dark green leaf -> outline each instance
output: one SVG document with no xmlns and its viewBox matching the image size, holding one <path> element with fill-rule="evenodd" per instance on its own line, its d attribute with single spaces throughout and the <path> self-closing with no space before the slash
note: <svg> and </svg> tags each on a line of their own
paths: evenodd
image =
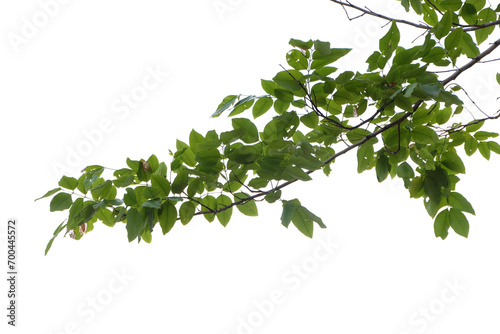
<svg viewBox="0 0 500 334">
<path fill-rule="evenodd" d="M 59 182 L 59 186 L 68 189 L 73 190 L 77 187 L 78 183 L 78 180 L 75 178 L 71 177 L 63 176 Z"/>
<path fill-rule="evenodd" d="M 179 212 L 180 219 L 182 224 L 185 225 L 189 223 L 193 217 L 195 212 L 195 205 L 190 201 L 188 201 L 183 203 L 180 207 Z"/>
<path fill-rule="evenodd" d="M 380 155 L 377 160 L 376 167 L 376 173 L 378 182 L 380 182 L 384 181 L 387 177 L 391 169 L 391 165 L 389 163 L 389 159 L 384 155 Z"/>
<path fill-rule="evenodd" d="M 138 236 L 142 234 L 145 225 L 143 222 L 142 216 L 139 213 L 137 209 L 133 208 L 132 208 L 128 210 L 127 215 L 127 220 L 126 227 L 128 235 L 128 241 L 130 242 L 137 238 Z"/>
<path fill-rule="evenodd" d="M 259 99 L 254 105 L 252 111 L 253 116 L 255 119 L 267 112 L 273 105 L 273 99 L 270 97 L 265 96 Z"/>
<path fill-rule="evenodd" d="M 458 155 L 456 153 L 448 151 L 443 153 L 441 159 L 441 163 L 446 167 L 452 171 L 456 173 L 465 173 L 465 167 L 462 161 Z"/>
<path fill-rule="evenodd" d="M 247 201 L 242 204 L 237 205 L 237 209 L 242 213 L 245 215 L 250 216 L 258 216 L 258 210 L 254 200 L 253 199 L 249 201 Z M 246 199 L 250 196 L 244 193 L 240 192 L 234 194 L 234 201 L 236 202 L 242 199 Z"/>
<path fill-rule="evenodd" d="M 397 175 L 401 178 L 412 178 L 415 176 L 413 168 L 406 162 L 403 162 L 398 166 L 397 171 Z"/>
<path fill-rule="evenodd" d="M 314 129 L 317 125 L 318 127 L 319 118 L 317 114 L 313 111 L 301 117 L 300 118 L 301 122 L 306 126 L 312 129 Z"/>
<path fill-rule="evenodd" d="M 49 191 L 44 195 L 43 196 L 36 199 L 35 201 L 40 200 L 40 199 L 48 197 L 60 191 L 62 189 L 59 187 L 54 189 L 53 189 Z"/>
<path fill-rule="evenodd" d="M 227 225 L 231 218 L 232 214 L 232 207 L 229 208 L 216 214 L 217 218 L 221 224 L 225 227 Z M 219 209 L 228 206 L 232 204 L 232 201 L 228 196 L 224 195 L 220 195 L 217 199 L 217 206 Z"/>
<path fill-rule="evenodd" d="M 281 190 L 276 190 L 278 191 L 273 191 L 269 193 L 265 196 L 265 200 L 269 203 L 273 203 L 280 199 L 281 197 Z"/>
<path fill-rule="evenodd" d="M 491 152 L 487 142 L 480 142 L 478 146 L 479 151 L 483 157 L 487 160 L 491 159 L 490 158 Z"/>
<path fill-rule="evenodd" d="M 175 194 L 180 194 L 185 189 L 188 184 L 188 179 L 189 179 L 187 170 L 183 169 L 178 172 L 176 177 L 173 182 L 171 191 Z"/>
<path fill-rule="evenodd" d="M 282 71 L 277 74 L 273 79 L 273 81 L 277 83 L 280 86 L 288 90 L 293 91 L 300 90 L 301 86 L 299 82 L 303 75 L 300 71 L 294 70 L 289 70 L 287 71 Z"/>
<path fill-rule="evenodd" d="M 323 55 L 325 56 L 329 55 L 331 51 L 330 48 L 330 43 L 328 42 L 324 42 L 317 40 L 315 41 L 314 42 L 314 48 Z"/>
<path fill-rule="evenodd" d="M 499 134 L 494 132 L 481 131 L 477 131 L 474 135 L 475 139 L 479 141 L 484 141 L 490 138 L 494 138 L 499 136 Z"/>
<path fill-rule="evenodd" d="M 436 216 L 434 226 L 435 237 L 440 237 L 444 240 L 448 235 L 448 231 L 450 226 L 449 214 L 449 210 L 448 209 L 444 210 L 443 210 Z"/>
<path fill-rule="evenodd" d="M 475 215 L 475 212 L 472 206 L 467 200 L 464 196 L 459 193 L 455 192 L 451 192 L 448 198 L 448 202 L 450 206 L 456 209 L 461 211 L 470 213 L 474 215 Z"/>
<path fill-rule="evenodd" d="M 393 21 L 389 30 L 386 35 L 381 38 L 379 42 L 379 49 L 382 55 L 386 56 L 390 56 L 398 46 L 400 39 L 400 34 L 399 30 L 395 21 Z"/>
<path fill-rule="evenodd" d="M 500 146 L 497 142 L 489 141 L 487 143 L 490 150 L 497 154 L 500 154 Z"/>
<path fill-rule="evenodd" d="M 312 55 L 314 59 L 311 65 L 311 69 L 318 69 L 330 64 L 334 62 L 347 54 L 352 50 L 350 49 L 331 49 L 330 54 L 325 56 L 318 52 L 316 52 Z"/>
<path fill-rule="evenodd" d="M 159 222 L 162 229 L 162 232 L 164 235 L 170 231 L 174 225 L 177 219 L 177 210 L 174 204 L 170 201 L 166 201 L 162 206 L 162 210 L 159 218 Z"/>
<path fill-rule="evenodd" d="M 287 53 L 286 59 L 288 64 L 296 70 L 306 70 L 308 67 L 308 59 L 304 55 L 302 51 L 296 50 L 292 50 Z"/>
<path fill-rule="evenodd" d="M 413 140 L 417 143 L 422 144 L 432 144 L 436 143 L 440 140 L 439 139 L 435 131 L 428 127 L 424 126 L 415 126 L 411 132 Z"/>
<path fill-rule="evenodd" d="M 449 217 L 450 225 L 456 233 L 464 237 L 468 237 L 469 229 L 469 223 L 467 219 L 464 214 L 460 211 L 454 208 L 450 209 Z"/>
<path fill-rule="evenodd" d="M 466 137 L 464 145 L 464 149 L 467 155 L 470 156 L 475 153 L 478 147 L 478 143 L 476 139 L 472 137 Z"/>
<path fill-rule="evenodd" d="M 245 133 L 241 138 L 242 141 L 246 143 L 253 143 L 259 140 L 258 131 L 258 130 L 254 123 L 249 120 L 245 118 L 234 118 L 232 121 L 232 125 L 235 130 L 237 130 L 241 128 L 245 129 Z"/>
<path fill-rule="evenodd" d="M 72 199 L 70 194 L 66 193 L 59 193 L 51 200 L 50 205 L 50 210 L 51 212 L 58 211 L 62 211 L 68 209 L 73 203 Z"/>
<path fill-rule="evenodd" d="M 441 19 L 435 26 L 432 30 L 437 38 L 440 39 L 447 35 L 450 32 L 452 24 L 453 18 L 453 12 L 451 11 L 446 11 L 446 12 Z"/>
<path fill-rule="evenodd" d="M 283 177 L 284 177 L 285 180 L 292 181 L 295 179 L 303 181 L 308 181 L 312 179 L 309 175 L 300 168 L 295 166 L 293 166 L 287 165 L 284 172 L 285 173 Z"/>
<path fill-rule="evenodd" d="M 168 180 L 164 177 L 160 175 L 152 175 L 151 179 L 151 183 L 153 187 L 157 188 L 159 191 L 161 196 L 164 197 L 169 195 L 171 188 L 171 186 Z"/>
<path fill-rule="evenodd" d="M 160 209 L 162 204 L 162 200 L 159 198 L 155 198 L 157 199 L 153 199 L 149 200 L 142 204 L 143 207 L 147 208 Z"/>
<path fill-rule="evenodd" d="M 313 44 L 313 41 L 311 40 L 307 41 L 307 42 L 292 38 L 291 40 L 290 38 L 289 44 L 294 47 L 307 50 L 308 49 L 312 48 Z"/>
</svg>

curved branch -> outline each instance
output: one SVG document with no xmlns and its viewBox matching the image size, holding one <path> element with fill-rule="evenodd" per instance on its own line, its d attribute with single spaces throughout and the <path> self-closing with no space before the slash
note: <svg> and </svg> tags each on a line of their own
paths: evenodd
<svg viewBox="0 0 500 334">
<path fill-rule="evenodd" d="M 412 112 L 407 112 L 399 118 L 388 124 L 376 131 L 364 137 L 363 139 L 356 143 L 347 147 L 331 156 L 323 162 L 323 166 L 328 164 L 340 156 L 350 151 L 391 128 L 400 124 L 409 117 L 420 107 L 424 100 L 420 99 L 413 105 Z M 443 86 L 456 79 L 459 75 L 472 67 L 496 49 L 500 44 L 500 38 L 487 49 L 475 58 L 465 65 L 457 69 L 457 71 L 447 78 L 440 82 Z M 211 213 L 219 213 L 235 206 L 239 205 L 266 195 L 277 190 L 279 190 L 298 181 L 298 179 L 286 182 L 267 191 L 257 194 L 248 197 L 232 203 L 231 204 L 216 210 L 210 211 L 200 211 L 194 214 L 196 215 Z M 488 119 L 495 119 L 500 118 L 500 114 L 496 116 L 474 121 L 468 125 L 473 124 Z M 311 170 L 306 172 L 308 175 L 312 173 L 316 170 Z M 341 1 L 330 0 L 339 3 Z"/>
</svg>

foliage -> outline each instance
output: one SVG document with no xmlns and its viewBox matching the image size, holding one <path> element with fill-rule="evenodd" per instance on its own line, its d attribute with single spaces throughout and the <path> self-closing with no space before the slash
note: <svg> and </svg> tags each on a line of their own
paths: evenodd
<svg viewBox="0 0 500 334">
<path fill-rule="evenodd" d="M 248 216 L 258 216 L 257 200 L 264 200 L 270 203 L 281 202 L 283 209 L 281 221 L 286 228 L 291 223 L 306 236 L 313 237 L 313 226 L 325 227 L 322 220 L 302 205 L 298 199 L 283 199 L 282 189 L 297 181 L 309 181 L 313 172 L 320 170 L 329 176 L 332 164 L 340 156 L 355 149 L 359 173 L 373 169 L 379 182 L 396 177 L 401 178 L 411 198 L 421 198 L 428 213 L 434 220 L 434 232 L 437 237 L 446 238 L 450 227 L 458 234 L 467 237 L 470 230 L 466 214 L 475 214 L 473 207 L 455 188 L 466 170 L 460 155 L 470 156 L 478 152 L 488 160 L 491 152 L 500 154 L 500 145 L 490 139 L 499 134 L 480 130 L 485 121 L 499 117 L 490 116 L 465 122 L 457 116 L 463 112 L 463 98 L 467 95 L 455 81 L 459 75 L 479 63 L 499 46 L 500 40 L 487 41 L 499 23 L 500 6 L 487 8 L 485 1 L 435 0 L 400 0 L 403 7 L 420 15 L 424 23 L 417 23 L 386 17 L 346 2 L 332 0 L 337 4 L 388 20 L 387 31 L 380 40 L 379 47 L 367 59 L 368 71 L 339 70 L 331 65 L 349 53 L 349 49 L 331 47 L 330 42 L 290 40 L 291 49 L 286 55 L 287 68 L 283 67 L 271 80 L 262 80 L 263 95 L 230 95 L 224 98 L 211 117 L 217 117 L 225 113 L 232 117 L 232 129 L 219 133 L 214 130 L 201 134 L 193 129 L 185 141 L 177 140 L 171 163 L 160 162 L 154 154 L 146 160 L 127 159 L 125 168 L 114 170 L 98 165 L 86 167 L 78 178 L 63 176 L 57 187 L 40 198 L 54 196 L 50 203 L 50 211 L 69 210 L 68 218 L 56 230 L 47 247 L 47 252 L 56 236 L 64 230 L 77 240 L 90 231 L 98 220 L 111 227 L 118 223 L 125 223 L 128 239 L 151 242 L 153 230 L 158 224 L 165 235 L 178 221 L 185 226 L 194 216 L 203 215 L 210 223 L 216 219 L 224 226 L 230 222 L 234 208 Z M 401 44 L 400 25 L 407 25 L 423 32 L 422 37 L 410 47 Z M 259 130 L 253 120 L 266 116 L 270 120 Z M 104 177 L 105 171 L 113 174 Z"/>
</svg>

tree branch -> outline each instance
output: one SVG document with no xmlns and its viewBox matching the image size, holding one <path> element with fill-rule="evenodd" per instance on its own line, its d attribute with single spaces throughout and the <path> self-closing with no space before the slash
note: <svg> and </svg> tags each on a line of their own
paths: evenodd
<svg viewBox="0 0 500 334">
<path fill-rule="evenodd" d="M 397 19 L 385 16 L 386 15 L 379 14 L 368 9 L 362 8 L 358 6 L 354 5 L 349 2 L 348 1 L 344 2 L 337 0 L 329 0 L 340 5 L 350 7 L 369 15 L 384 19 L 384 20 L 391 21 L 408 25 L 418 28 L 427 30 L 432 29 L 432 26 L 424 25 L 400 19 Z"/>
<path fill-rule="evenodd" d="M 366 136 L 358 142 L 338 152 L 331 156 L 323 162 L 323 167 L 334 160 L 357 147 L 358 147 L 375 137 L 393 127 L 399 125 L 416 111 L 425 100 L 420 99 L 413 106 L 413 111 L 405 113 L 404 115 L 374 132 Z M 456 79 L 459 75 L 472 67 L 479 62 L 485 57 L 494 51 L 500 44 L 500 38 L 491 45 L 491 46 L 465 65 L 457 69 L 457 71 L 447 78 L 440 82 L 443 86 Z M 194 214 L 197 215 L 209 213 L 219 213 L 235 206 L 239 205 L 266 195 L 270 193 L 281 189 L 298 181 L 297 179 L 290 181 L 286 182 L 267 191 L 244 198 L 219 209 L 210 211 L 200 211 Z M 485 118 L 481 120 L 477 120 L 470 123 L 468 125 L 477 123 L 483 120 L 500 118 L 500 113 L 498 116 Z M 312 170 L 305 172 L 309 174 L 313 173 L 316 170 Z M 331 0 L 332 1 L 340 4 L 344 4 L 339 1 Z M 345 4 L 351 7 L 354 5 Z"/>
</svg>

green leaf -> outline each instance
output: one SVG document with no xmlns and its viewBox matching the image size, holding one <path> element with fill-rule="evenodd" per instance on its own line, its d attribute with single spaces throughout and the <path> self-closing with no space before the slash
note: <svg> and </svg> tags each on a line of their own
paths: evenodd
<svg viewBox="0 0 500 334">
<path fill-rule="evenodd" d="M 331 51 L 330 48 L 330 43 L 328 42 L 324 42 L 317 40 L 315 41 L 314 42 L 314 48 L 320 53 L 325 56 L 329 55 Z"/>
<path fill-rule="evenodd" d="M 441 159 L 441 163 L 446 167 L 452 171 L 456 173 L 465 173 L 465 167 L 462 161 L 458 155 L 454 152 L 453 152 L 448 151 L 443 153 Z"/>
<path fill-rule="evenodd" d="M 239 211 L 243 214 L 249 216 L 258 216 L 258 210 L 255 202 L 252 198 L 252 200 L 244 202 L 243 204 L 240 204 L 236 206 Z M 239 192 L 234 194 L 234 201 L 236 202 L 242 199 L 244 199 L 250 197 L 250 196 L 242 192 Z"/>
<path fill-rule="evenodd" d="M 179 156 L 182 161 L 188 165 L 188 166 L 193 167 L 196 165 L 195 156 L 194 152 L 191 149 L 187 144 L 179 140 L 176 140 L 176 146 L 177 150 L 176 157 Z"/>
<path fill-rule="evenodd" d="M 456 209 L 461 211 L 470 213 L 474 215 L 475 215 L 475 212 L 472 206 L 467 200 L 464 196 L 457 192 L 451 192 L 448 198 L 448 202 L 450 206 Z"/>
<path fill-rule="evenodd" d="M 206 195 L 201 201 L 201 210 L 204 211 L 213 211 L 217 210 L 217 202 L 216 198 L 210 195 Z M 212 213 L 206 213 L 208 214 L 204 214 L 204 217 L 208 220 L 206 221 L 212 222 L 215 218 L 216 214 Z"/>
<path fill-rule="evenodd" d="M 230 95 L 223 99 L 223 101 L 219 105 L 216 111 L 210 116 L 213 118 L 217 117 L 223 112 L 232 106 L 236 101 L 239 97 L 239 95 Z"/>
<path fill-rule="evenodd" d="M 491 159 L 490 158 L 491 152 L 487 142 L 480 142 L 478 146 L 479 151 L 483 157 L 487 160 Z"/>
<path fill-rule="evenodd" d="M 296 206 L 294 211 L 292 215 L 292 221 L 298 230 L 306 236 L 310 238 L 312 238 L 313 234 L 313 221 L 307 217 L 306 211 L 304 210 L 305 208 L 301 206 Z"/>
<path fill-rule="evenodd" d="M 424 126 L 416 126 L 412 129 L 411 134 L 413 139 L 416 143 L 423 144 L 432 144 L 436 143 L 440 140 L 439 139 L 435 131 L 428 127 Z"/>
<path fill-rule="evenodd" d="M 415 12 L 420 15 L 421 14 L 423 13 L 423 9 L 421 0 L 410 0 L 411 5 Z"/>
<path fill-rule="evenodd" d="M 476 132 L 477 131 L 484 125 L 484 121 L 482 121 L 477 123 L 476 123 L 466 126 L 465 129 L 468 133 Z"/>
<path fill-rule="evenodd" d="M 450 225 L 456 233 L 462 236 L 467 238 L 468 237 L 469 229 L 469 223 L 467 219 L 463 213 L 461 211 L 454 208 L 450 209 L 449 217 Z"/>
<path fill-rule="evenodd" d="M 265 196 L 265 200 L 269 203 L 273 203 L 280 199 L 282 194 L 281 190 L 276 190 L 278 191 L 273 191 L 269 193 Z"/>
<path fill-rule="evenodd" d="M 474 135 L 475 139 L 479 141 L 484 141 L 490 138 L 494 138 L 499 136 L 499 134 L 494 132 L 481 131 L 477 131 Z"/>
<path fill-rule="evenodd" d="M 278 100 L 275 101 L 275 104 L 279 101 L 287 103 L 289 103 L 293 102 L 294 96 L 292 92 L 287 90 L 281 89 L 276 89 L 275 88 L 274 93 Z"/>
<path fill-rule="evenodd" d="M 74 215 L 74 219 L 70 219 L 68 222 L 68 229 L 73 229 L 77 227 L 90 221 L 94 216 L 98 210 L 98 208 L 94 207 L 93 202 L 87 202 L 86 205 L 81 211 Z M 75 203 L 76 205 L 76 200 Z"/>
<path fill-rule="evenodd" d="M 460 15 L 467 24 L 471 25 L 475 25 L 477 22 L 477 10 L 475 6 L 469 3 L 465 3 L 462 7 L 460 13 Z"/>
<path fill-rule="evenodd" d="M 62 211 L 68 209 L 73 203 L 72 199 L 70 194 L 66 193 L 59 193 L 51 200 L 50 205 L 50 210 L 51 212 L 58 211 Z"/>
<path fill-rule="evenodd" d="M 444 0 L 440 2 L 440 6 L 444 9 L 449 11 L 452 12 L 456 11 L 460 9 L 462 5 L 462 0 Z"/>
<path fill-rule="evenodd" d="M 127 215 L 127 219 L 126 228 L 128 235 L 128 241 L 130 242 L 137 238 L 138 236 L 142 234 L 144 227 L 144 225 L 142 217 L 139 213 L 137 209 L 133 208 L 132 208 L 128 210 Z"/>
<path fill-rule="evenodd" d="M 423 10 L 423 16 L 424 22 L 425 22 L 431 26 L 435 26 L 438 22 L 438 16 L 434 8 L 428 4 L 427 3 L 423 3 L 425 4 L 422 4 Z"/>
<path fill-rule="evenodd" d="M 262 97 L 255 103 L 253 107 L 252 112 L 254 119 L 255 119 L 264 114 L 273 106 L 273 99 L 270 97 Z"/>
<path fill-rule="evenodd" d="M 68 189 L 73 190 L 77 187 L 78 183 L 78 180 L 75 178 L 71 177 L 63 176 L 59 182 L 59 186 Z"/>
<path fill-rule="evenodd" d="M 325 56 L 326 55 L 322 55 L 319 51 L 315 52 L 314 51 L 313 57 L 314 59 L 311 65 L 311 69 L 318 69 L 328 65 L 334 62 L 344 56 L 348 54 L 351 50 L 352 49 L 337 49 L 335 48 L 330 50 L 330 54 Z"/>
<path fill-rule="evenodd" d="M 497 16 L 494 10 L 490 8 L 485 8 L 479 12 L 477 24 L 481 25 L 482 24 L 486 24 L 497 20 Z M 479 45 L 485 41 L 486 41 L 489 35 L 494 31 L 495 27 L 496 26 L 491 26 L 489 27 L 483 28 L 475 30 L 475 34 L 477 43 L 477 45 Z"/>
<path fill-rule="evenodd" d="M 162 231 L 163 235 L 164 235 L 170 231 L 174 225 L 177 219 L 177 210 L 174 204 L 170 201 L 166 201 L 162 206 L 162 210 L 159 217 L 159 222 L 162 229 Z"/>
<path fill-rule="evenodd" d="M 478 56 L 480 53 L 479 49 L 476 44 L 468 33 L 464 33 L 462 39 L 462 41 L 460 45 L 462 48 L 462 53 L 466 55 L 466 56 L 470 58 L 474 58 Z"/>
<path fill-rule="evenodd" d="M 195 213 L 195 205 L 190 201 L 188 201 L 181 204 L 179 211 L 180 219 L 182 224 L 185 225 L 189 223 L 193 217 Z"/>
<path fill-rule="evenodd" d="M 500 154 L 500 146 L 497 142 L 489 141 L 487 143 L 490 150 L 497 154 Z"/>
<path fill-rule="evenodd" d="M 100 209 L 99 208 L 95 214 L 95 217 L 99 220 L 103 222 L 103 224 L 109 227 L 113 227 L 115 224 L 113 214 L 110 210 L 101 208 Z"/>
<path fill-rule="evenodd" d="M 304 172 L 301 168 L 294 166 L 289 165 L 285 167 L 284 175 L 284 179 L 289 181 L 293 181 L 295 179 L 303 181 L 309 181 L 312 179 L 308 173 Z"/>
<path fill-rule="evenodd" d="M 290 38 L 289 44 L 294 47 L 307 50 L 308 49 L 312 48 L 313 44 L 313 41 L 311 40 L 307 41 L 307 42 L 292 38 L 291 40 Z"/>
<path fill-rule="evenodd" d="M 137 206 L 138 204 L 136 193 L 135 193 L 134 189 L 130 188 L 126 188 L 126 193 L 123 198 L 124 202 L 127 206 Z"/>
<path fill-rule="evenodd" d="M 114 186 L 110 180 L 107 180 L 99 185 L 91 189 L 90 189 L 93 196 L 96 200 L 101 198 L 104 199 L 110 199 L 112 198 L 108 198 L 113 191 Z"/>
<path fill-rule="evenodd" d="M 423 194 L 422 190 L 423 188 L 423 182 L 422 177 L 419 176 L 412 179 L 409 190 L 410 194 L 410 198 L 418 198 L 422 196 Z"/>
<path fill-rule="evenodd" d="M 278 73 L 277 74 L 272 80 L 278 84 L 280 86 L 288 90 L 293 91 L 300 90 L 301 88 L 299 81 L 303 76 L 303 75 L 300 71 L 294 70 L 290 70 L 286 71 L 282 71 Z"/>
<path fill-rule="evenodd" d="M 40 199 L 48 197 L 60 191 L 62 189 L 59 187 L 54 189 L 53 189 L 49 191 L 44 195 L 43 196 L 36 199 L 34 200 L 36 201 L 40 200 Z"/>
<path fill-rule="evenodd" d="M 406 12 L 409 12 L 410 5 L 409 0 L 401 0 L 401 5 L 404 7 Z"/>
<path fill-rule="evenodd" d="M 50 239 L 45 249 L 45 255 L 47 255 L 47 254 L 50 249 L 52 245 L 54 240 L 58 235 L 64 228 L 66 226 L 64 220 L 56 229 L 53 233 L 53 237 Z"/>
<path fill-rule="evenodd" d="M 440 237 L 444 240 L 448 235 L 448 231 L 450 226 L 449 214 L 449 210 L 448 209 L 444 210 L 443 210 L 436 216 L 434 226 L 435 237 Z"/>
<path fill-rule="evenodd" d="M 448 122 L 452 115 L 452 108 L 450 107 L 445 107 L 445 108 L 437 110 L 436 113 L 436 122 L 440 125 L 444 124 L 447 122 Z"/>
<path fill-rule="evenodd" d="M 245 133 L 241 138 L 242 141 L 246 143 L 253 143 L 259 141 L 258 130 L 254 123 L 249 120 L 245 118 L 235 118 L 233 119 L 232 120 L 232 125 L 235 130 L 237 130 L 241 128 L 245 129 Z"/>
<path fill-rule="evenodd" d="M 232 207 L 229 208 L 216 214 L 218 221 L 225 227 L 226 227 L 231 218 L 232 214 Z M 227 196 L 222 194 L 218 197 L 217 198 L 217 206 L 219 209 L 228 206 L 232 204 L 232 200 Z"/>
<path fill-rule="evenodd" d="M 381 182 L 385 180 L 389 174 L 391 167 L 389 160 L 386 155 L 380 155 L 377 160 L 376 167 L 376 173 L 378 182 Z"/>
<path fill-rule="evenodd" d="M 160 209 L 162 204 L 162 200 L 159 198 L 155 198 L 157 199 L 153 199 L 149 200 L 142 204 L 142 208 L 143 207 L 147 208 Z"/>
<path fill-rule="evenodd" d="M 499 85 L 500 85 L 500 73 L 497 73 L 496 75 L 496 79 Z"/>
<path fill-rule="evenodd" d="M 357 153 L 358 168 L 357 169 L 358 173 L 360 173 L 371 168 L 374 160 L 375 159 L 374 152 L 373 144 L 371 144 L 368 142 L 363 144 L 358 148 Z"/>
<path fill-rule="evenodd" d="M 389 30 L 386 35 L 381 38 L 379 42 L 379 49 L 382 55 L 386 56 L 390 56 L 398 46 L 400 39 L 400 34 L 399 30 L 395 21 L 393 21 Z"/>
<path fill-rule="evenodd" d="M 436 24 L 432 30 L 437 38 L 440 39 L 447 35 L 450 32 L 453 20 L 453 12 L 451 11 L 446 11 L 446 12 L 438 23 L 439 24 Z"/>
<path fill-rule="evenodd" d="M 464 145 L 464 149 L 467 155 L 470 156 L 475 153 L 478 147 L 478 143 L 476 139 L 472 137 L 466 137 Z"/>
<path fill-rule="evenodd" d="M 160 175 L 152 175 L 151 180 L 151 182 L 152 186 L 158 189 L 161 196 L 164 197 L 168 196 L 170 192 L 171 188 L 171 186 L 168 180 L 164 177 Z"/>
<path fill-rule="evenodd" d="M 152 235 L 150 229 L 145 228 L 141 236 L 142 240 L 149 244 L 152 242 Z"/>
<path fill-rule="evenodd" d="M 403 162 L 398 166 L 397 171 L 397 175 L 401 178 L 412 178 L 415 176 L 413 168 L 406 162 Z"/>
<path fill-rule="evenodd" d="M 189 177 L 188 174 L 187 170 L 183 169 L 178 172 L 178 173 L 172 184 L 172 190 L 171 188 L 172 193 L 176 194 L 180 194 L 185 189 L 188 184 Z"/>
<path fill-rule="evenodd" d="M 305 115 L 301 117 L 300 116 L 300 121 L 306 126 L 312 129 L 314 129 L 317 125 L 318 127 L 319 118 L 316 112 L 312 111 Z"/>
<path fill-rule="evenodd" d="M 237 102 L 234 106 L 234 108 L 229 115 L 229 117 L 231 117 L 239 114 L 250 108 L 251 108 L 254 103 L 255 99 L 259 98 L 257 96 L 252 95 L 244 98 Z"/>
<path fill-rule="evenodd" d="M 282 213 L 281 218 L 282 225 L 288 228 L 289 225 L 292 220 L 293 213 L 295 212 L 296 207 L 300 206 L 300 204 L 297 204 L 298 200 L 294 199 L 296 200 L 290 201 L 283 201 L 283 209 Z"/>
<path fill-rule="evenodd" d="M 296 70 L 306 70 L 308 67 L 308 60 L 302 51 L 296 50 L 291 50 L 287 53 L 286 58 L 287 62 L 290 66 Z"/>
</svg>

